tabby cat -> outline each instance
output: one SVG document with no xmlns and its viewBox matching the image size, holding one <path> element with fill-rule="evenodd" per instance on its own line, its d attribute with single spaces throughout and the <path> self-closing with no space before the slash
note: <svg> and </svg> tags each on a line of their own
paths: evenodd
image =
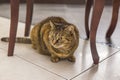
<svg viewBox="0 0 120 80">
<path fill-rule="evenodd" d="M 79 32 L 76 26 L 70 23 L 69 23 L 62 18 L 60 17 L 49 17 L 45 19 L 33 27 L 33 30 L 32 28 L 30 39 L 24 38 L 16 38 L 16 42 L 28 43 L 32 43 L 32 46 L 33 48 L 38 50 L 40 54 L 50 55 L 51 57 L 51 61 L 53 62 L 57 62 L 61 59 L 67 59 L 72 62 L 76 61 L 75 60 L 75 59 L 74 55 L 73 55 L 78 46 L 79 42 Z M 9 41 L 9 39 L 5 37 L 4 37 L 0 40 L 5 41 Z"/>
</svg>

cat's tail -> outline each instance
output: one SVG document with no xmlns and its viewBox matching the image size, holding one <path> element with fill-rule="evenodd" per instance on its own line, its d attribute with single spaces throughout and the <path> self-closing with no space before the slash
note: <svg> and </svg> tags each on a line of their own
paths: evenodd
<svg viewBox="0 0 120 80">
<path fill-rule="evenodd" d="M 31 44 L 31 42 L 30 38 L 18 37 L 17 37 L 15 41 L 17 43 L 22 43 L 27 44 Z M 1 41 L 5 42 L 9 42 L 9 38 L 7 37 L 3 37 L 2 36 Z"/>
</svg>

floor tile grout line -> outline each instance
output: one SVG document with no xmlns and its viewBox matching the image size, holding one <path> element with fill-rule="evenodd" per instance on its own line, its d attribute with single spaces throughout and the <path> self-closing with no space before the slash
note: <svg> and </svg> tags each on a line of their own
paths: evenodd
<svg viewBox="0 0 120 80">
<path fill-rule="evenodd" d="M 93 67 L 94 67 L 94 63 L 92 66 L 78 74 L 70 79 L 71 80 L 72 80 L 85 72 L 89 70 Z"/>
<path fill-rule="evenodd" d="M 94 63 L 92 66 L 87 69 L 83 71 L 77 75 L 71 78 L 70 80 L 72 80 L 77 77 L 84 73 L 85 72 L 91 69 L 95 66 L 96 66 Z M 115 52 L 109 56 L 99 62 L 99 64 L 96 64 L 98 65 L 112 56 L 118 53 L 119 51 L 120 53 L 120 50 L 119 50 Z"/>
<path fill-rule="evenodd" d="M 63 76 L 59 75 L 58 74 L 47 69 L 42 66 L 41 66 L 29 61 L 29 60 L 23 58 L 15 54 L 15 56 L 27 62 L 32 64 L 33 65 L 34 65 L 40 68 L 49 72 L 62 78 L 66 80 L 68 79 L 64 77 Z"/>
<path fill-rule="evenodd" d="M 66 80 L 68 80 L 68 79 L 62 76 L 57 74 L 54 72 L 50 71 L 47 69 L 43 67 L 33 63 L 28 60 L 25 59 L 15 54 L 13 55 L 16 56 L 16 57 L 25 61 L 32 64 L 33 65 L 34 65 L 48 72 L 58 76 Z M 7 51 L 7 50 L 3 48 L 0 47 L 0 49 L 5 51 L 6 53 Z"/>
<path fill-rule="evenodd" d="M 64 77 L 53 72 L 48 70 L 49 69 L 44 68 L 41 66 L 35 64 L 19 56 L 15 55 L 17 57 L 23 59 L 28 62 L 41 68 L 48 71 L 49 72 L 63 78 L 66 80 L 68 80 L 68 79 Z M 109 56 L 99 62 L 100 63 L 101 63 L 112 56 L 118 53 L 119 51 L 120 53 L 120 48 L 119 50 L 115 52 Z M 82 72 L 70 79 L 71 80 L 80 75 L 87 71 L 93 67 L 94 67 L 94 65 L 90 67 L 89 68 Z M 6 51 L 6 50 L 0 47 L 0 49 Z M 109 46 L 109 45 L 108 44 L 108 46 Z M 116 49 L 116 48 L 115 47 L 115 49 Z"/>
<path fill-rule="evenodd" d="M 68 80 L 68 79 L 64 77 L 53 72 L 48 70 L 49 69 L 44 68 L 41 66 L 35 64 L 21 57 L 17 55 L 14 55 L 17 57 L 28 62 L 32 64 L 45 70 L 51 73 L 63 78 L 63 79 Z M 70 79 L 71 80 L 75 78 L 80 75 L 89 70 L 93 67 L 97 65 L 93 65 L 87 69 L 86 70 L 82 72 Z M 99 62 L 100 63 L 101 63 L 112 56 L 118 53 L 119 51 L 120 53 L 120 50 L 117 51 L 113 54 L 112 54 Z M 2 48 L 0 48 L 0 49 L 4 49 Z M 6 51 L 6 50 L 5 49 L 5 51 Z"/>
<path fill-rule="evenodd" d="M 113 47 L 114 46 L 108 45 L 108 44 L 102 44 L 101 42 L 100 44 L 116 49 L 119 49 L 118 51 L 115 52 L 114 53 L 99 62 L 99 63 L 101 63 L 107 59 L 112 56 L 115 55 L 116 53 L 120 52 L 120 49 L 116 47 Z M 66 78 L 51 71 L 50 71 L 48 69 L 42 67 L 42 66 L 37 65 L 33 63 L 32 64 L 42 68 L 42 69 L 46 70 L 51 73 L 52 72 L 52 74 L 54 74 L 67 80 L 69 80 Z M 78 76 L 95 66 L 94 65 L 88 68 L 89 68 L 70 79 L 71 80 Z M 26 61 L 31 63 L 31 62 L 21 57 L 23 59 Z M 6 50 L 0 47 L 0 49 L 7 51 Z M 99 42 L 98 42 L 99 43 Z M 20 57 L 19 57 L 20 58 Z"/>
<path fill-rule="evenodd" d="M 119 50 L 115 52 L 104 59 L 99 62 L 100 63 L 101 63 L 106 60 L 113 56 L 119 52 L 120 52 L 120 50 Z"/>
</svg>

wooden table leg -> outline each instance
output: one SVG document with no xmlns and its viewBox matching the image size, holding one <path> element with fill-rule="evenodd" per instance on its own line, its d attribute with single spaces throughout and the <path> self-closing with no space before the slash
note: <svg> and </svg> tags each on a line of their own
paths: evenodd
<svg viewBox="0 0 120 80">
<path fill-rule="evenodd" d="M 108 38 L 109 39 L 113 33 L 115 29 L 118 19 L 119 11 L 120 0 L 113 0 L 113 7 L 112 16 L 111 23 L 108 30 L 106 34 L 106 38 Z"/>
<path fill-rule="evenodd" d="M 27 6 L 26 19 L 25 30 L 25 34 L 23 35 L 28 36 L 29 36 L 30 29 L 32 18 L 33 10 L 33 6 L 34 0 L 27 0 Z"/>
<path fill-rule="evenodd" d="M 90 36 L 89 31 L 89 18 L 90 12 L 93 2 L 93 0 L 87 0 L 86 2 L 85 15 L 85 29 L 87 38 L 85 39 L 89 39 L 89 34 Z"/>
<path fill-rule="evenodd" d="M 11 18 L 10 31 L 10 36 L 9 34 L 10 38 L 8 49 L 8 56 L 13 56 L 14 49 L 15 43 L 16 34 L 17 30 L 18 21 L 19 7 L 19 0 L 10 0 L 11 10 Z"/>
<path fill-rule="evenodd" d="M 96 47 L 96 34 L 99 22 L 100 22 L 100 20 L 104 6 L 104 4 L 105 0 L 94 0 L 93 12 L 92 17 L 91 24 L 90 28 L 91 26 L 90 33 L 90 43 L 92 56 L 94 63 L 94 64 L 98 64 L 99 62 L 99 57 Z"/>
</svg>

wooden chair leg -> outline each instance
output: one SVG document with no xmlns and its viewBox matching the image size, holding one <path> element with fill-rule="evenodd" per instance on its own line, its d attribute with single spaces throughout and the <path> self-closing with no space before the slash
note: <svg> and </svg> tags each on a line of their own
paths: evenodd
<svg viewBox="0 0 120 80">
<path fill-rule="evenodd" d="M 25 30 L 25 34 L 23 35 L 28 36 L 29 36 L 30 29 L 32 18 L 33 10 L 33 6 L 34 0 L 27 0 L 27 6 L 26 19 Z"/>
<path fill-rule="evenodd" d="M 17 30 L 18 21 L 19 7 L 19 0 L 10 0 L 11 10 L 11 18 L 10 31 L 10 36 L 9 34 L 10 38 L 8 49 L 8 56 L 13 56 L 14 49 L 15 43 L 16 34 Z"/>
<path fill-rule="evenodd" d="M 91 22 L 91 26 L 89 27 L 91 27 L 90 32 L 90 43 L 92 56 L 94 63 L 94 64 L 98 64 L 99 62 L 99 57 L 96 47 L 96 33 L 98 28 L 98 24 L 99 24 L 102 13 L 104 6 L 104 4 L 105 0 L 95 0 L 93 8 L 92 18 Z"/>
<path fill-rule="evenodd" d="M 108 38 L 109 39 L 113 33 L 115 29 L 118 19 L 119 11 L 120 0 L 113 0 L 113 6 L 112 17 L 110 26 L 106 34 L 106 38 Z"/>
<path fill-rule="evenodd" d="M 89 39 L 89 34 L 90 36 L 89 31 L 89 18 L 90 12 L 93 2 L 93 0 L 87 0 L 86 4 L 85 13 L 85 29 L 87 38 L 85 39 Z"/>
</svg>

